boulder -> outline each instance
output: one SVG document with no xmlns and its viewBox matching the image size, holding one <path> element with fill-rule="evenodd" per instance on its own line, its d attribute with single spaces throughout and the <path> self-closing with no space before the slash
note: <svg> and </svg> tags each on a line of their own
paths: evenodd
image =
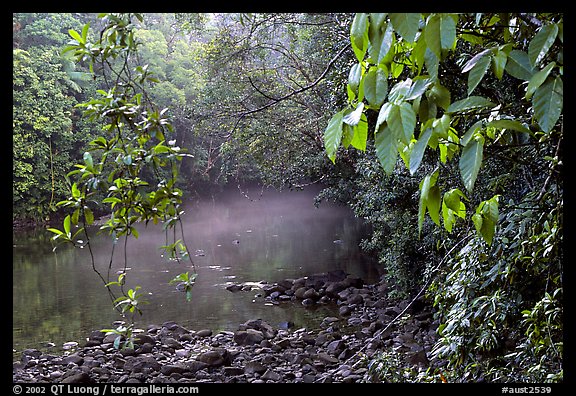
<svg viewBox="0 0 576 396">
<path fill-rule="evenodd" d="M 123 367 L 125 371 L 130 371 L 136 373 L 138 373 L 148 369 L 154 371 L 159 371 L 161 368 L 161 366 L 154 357 L 150 356 L 131 356 L 127 357 Z"/>
</svg>

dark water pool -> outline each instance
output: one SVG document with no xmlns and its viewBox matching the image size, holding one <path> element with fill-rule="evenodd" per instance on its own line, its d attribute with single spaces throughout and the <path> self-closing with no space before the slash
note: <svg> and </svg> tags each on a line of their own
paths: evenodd
<svg viewBox="0 0 576 396">
<path fill-rule="evenodd" d="M 269 306 L 255 296 L 257 291 L 230 293 L 224 287 L 231 282 L 264 281 L 271 282 L 339 269 L 374 282 L 380 277 L 378 268 L 372 259 L 363 254 L 358 245 L 367 228 L 346 208 L 323 203 L 318 209 L 312 205 L 316 190 L 278 192 L 273 190 L 253 191 L 254 200 L 246 199 L 236 188 L 211 198 L 186 205 L 183 225 L 186 241 L 198 272 L 190 303 L 168 282 L 178 274 L 189 270 L 189 263 L 179 264 L 162 258 L 159 246 L 164 245 L 164 235 L 160 226 L 139 227 L 140 237 L 127 243 L 128 268 L 127 284 L 130 288 L 139 284 L 149 303 L 143 306 L 144 315 L 136 320 L 139 327 L 171 321 L 175 321 L 191 329 L 236 330 L 239 324 L 258 317 L 274 325 L 289 320 L 299 327 L 316 326 L 323 317 L 336 313 L 336 307 L 325 305 L 312 310 L 291 303 Z M 54 252 L 50 233 L 42 229 L 32 231 L 13 233 L 13 347 L 17 352 L 30 347 L 56 351 L 67 341 L 82 342 L 91 331 L 110 327 L 113 322 L 121 318 L 113 308 L 102 282 L 92 270 L 89 251 L 60 245 Z M 91 240 L 97 265 L 107 269 L 112 244 L 110 235 L 100 234 Z M 113 271 L 120 270 L 124 265 L 123 243 L 118 243 L 114 252 Z"/>
</svg>

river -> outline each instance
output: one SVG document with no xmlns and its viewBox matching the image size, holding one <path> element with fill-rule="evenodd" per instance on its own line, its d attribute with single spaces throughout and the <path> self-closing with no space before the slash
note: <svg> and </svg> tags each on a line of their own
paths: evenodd
<svg viewBox="0 0 576 396">
<path fill-rule="evenodd" d="M 289 321 L 297 327 L 315 327 L 326 315 L 337 315 L 337 306 L 323 305 L 311 309 L 292 303 L 269 306 L 255 291 L 232 293 L 224 288 L 231 283 L 266 281 L 272 282 L 340 269 L 371 282 L 379 280 L 380 272 L 374 260 L 363 253 L 358 245 L 368 230 L 362 221 L 354 217 L 349 208 L 323 203 L 317 208 L 312 204 L 318 189 L 307 189 L 303 191 L 282 191 L 251 189 L 249 200 L 236 187 L 210 198 L 187 203 L 183 219 L 185 239 L 198 273 L 190 302 L 168 282 L 178 274 L 190 270 L 188 261 L 181 264 L 163 258 L 159 247 L 165 243 L 161 225 L 139 225 L 139 238 L 129 240 L 126 252 L 128 260 L 127 287 L 139 286 L 148 304 L 142 306 L 143 315 L 136 320 L 137 326 L 145 329 L 147 325 L 175 321 L 192 330 L 209 329 L 215 332 L 222 330 L 235 331 L 240 323 L 259 317 L 273 325 Z M 43 229 L 13 232 L 13 349 L 18 352 L 29 347 L 57 352 L 69 341 L 83 342 L 91 331 L 109 327 L 121 317 L 114 309 L 102 282 L 93 271 L 88 250 L 62 245 L 53 250 L 52 234 Z M 97 267 L 105 271 L 110 260 L 112 241 L 108 233 L 102 233 L 90 239 Z M 113 272 L 122 269 L 124 256 L 123 243 L 118 243 L 114 251 Z"/>
</svg>

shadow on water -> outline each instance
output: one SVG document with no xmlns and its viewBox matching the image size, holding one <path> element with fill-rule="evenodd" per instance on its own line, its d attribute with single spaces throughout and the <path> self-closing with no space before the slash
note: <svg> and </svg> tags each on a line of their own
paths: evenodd
<svg viewBox="0 0 576 396">
<path fill-rule="evenodd" d="M 129 240 L 126 251 L 129 269 L 127 279 L 129 288 L 140 285 L 149 303 L 143 307 L 144 315 L 136 321 L 139 327 L 171 321 L 175 321 L 191 329 L 236 330 L 239 324 L 253 318 L 261 318 L 274 325 L 287 321 L 294 322 L 297 327 L 315 327 L 326 315 L 335 315 L 337 311 L 335 306 L 322 306 L 312 309 L 289 303 L 273 306 L 266 305 L 256 291 L 232 293 L 224 288 L 231 282 L 264 281 L 271 282 L 339 269 L 372 282 L 378 280 L 380 273 L 373 259 L 362 254 L 358 244 L 368 230 L 347 208 L 323 204 L 318 208 L 313 206 L 314 190 L 278 192 L 266 189 L 259 199 L 248 200 L 236 189 L 232 189 L 213 198 L 187 204 L 183 221 L 186 242 L 199 274 L 189 302 L 168 282 L 178 274 L 189 270 L 189 264 L 180 264 L 164 259 L 159 248 L 166 241 L 160 225 L 141 226 L 138 240 Z M 13 348 L 20 351 L 26 348 L 44 349 L 53 344 L 59 346 L 68 341 L 82 341 L 90 331 L 108 327 L 119 318 L 100 280 L 91 268 L 90 256 L 86 250 L 62 245 L 53 252 L 49 233 L 43 230 L 13 233 Z M 109 235 L 101 234 L 91 239 L 97 266 L 104 271 L 108 267 L 112 243 Z M 113 272 L 123 268 L 123 245 L 119 243 L 114 254 Z"/>
</svg>

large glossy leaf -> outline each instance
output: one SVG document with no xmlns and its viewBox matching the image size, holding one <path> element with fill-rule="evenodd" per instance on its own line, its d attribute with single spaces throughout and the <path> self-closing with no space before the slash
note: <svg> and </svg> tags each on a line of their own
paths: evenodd
<svg viewBox="0 0 576 396">
<path fill-rule="evenodd" d="M 421 17 L 419 13 L 390 13 L 389 17 L 390 17 L 391 22 L 397 32 L 401 35 L 403 39 L 413 44 L 416 34 L 418 32 L 420 19 Z"/>
<path fill-rule="evenodd" d="M 477 136 L 476 138 L 469 141 L 462 151 L 459 162 L 459 167 L 462 180 L 467 190 L 471 192 L 473 188 L 480 169 L 483 158 L 483 150 L 484 140 L 481 136 Z"/>
<path fill-rule="evenodd" d="M 333 116 L 329 122 L 327 127 L 324 133 L 324 145 L 328 156 L 334 164 L 337 150 L 339 148 L 342 137 L 342 125 L 343 113 L 339 112 Z"/>
<path fill-rule="evenodd" d="M 544 132 L 550 132 L 554 127 L 562 112 L 563 104 L 563 81 L 559 76 L 554 79 L 550 78 L 542 85 L 537 89 L 533 97 L 532 102 L 534 110 L 534 114 L 540 126 Z"/>
<path fill-rule="evenodd" d="M 416 123 L 416 115 L 410 104 L 406 102 L 403 102 L 399 105 L 392 105 L 387 121 L 390 128 L 400 139 L 404 144 L 408 145 L 412 137 Z"/>
<path fill-rule="evenodd" d="M 410 174 L 413 175 L 419 167 L 429 140 L 432 134 L 432 130 L 428 127 L 421 135 L 418 140 L 414 145 L 411 152 L 409 165 Z"/>
<path fill-rule="evenodd" d="M 420 184 L 420 192 L 419 203 L 418 218 L 419 234 L 421 233 L 426 211 L 427 209 L 430 216 L 435 223 L 439 226 L 440 198 L 440 191 L 436 183 L 438 175 L 438 170 L 432 174 L 425 177 Z"/>
<path fill-rule="evenodd" d="M 508 56 L 508 60 L 506 64 L 505 69 L 510 75 L 516 78 L 526 81 L 530 80 L 532 76 L 535 72 L 535 67 L 531 64 L 526 52 L 518 50 L 512 50 Z"/>
<path fill-rule="evenodd" d="M 360 120 L 357 125 L 353 127 L 354 130 L 352 140 L 351 138 L 350 144 L 357 149 L 364 151 L 366 150 L 367 137 L 368 131 L 368 123 L 366 115 L 362 112 Z"/>
<path fill-rule="evenodd" d="M 363 13 L 357 13 L 354 18 L 351 27 L 350 34 L 352 47 L 356 57 L 359 62 L 362 62 L 366 53 L 368 46 L 369 39 L 368 38 L 368 19 L 367 14 Z"/>
<path fill-rule="evenodd" d="M 364 86 L 364 93 L 366 99 L 370 105 L 378 108 L 382 106 L 388 92 L 388 85 L 386 73 L 382 68 L 376 68 L 372 67 L 369 71 L 365 77 Z"/>
<path fill-rule="evenodd" d="M 483 78 L 490 65 L 491 59 L 491 55 L 487 54 L 478 59 L 478 60 L 470 70 L 468 77 L 468 94 L 469 96 Z"/>
<path fill-rule="evenodd" d="M 419 76 L 414 79 L 410 87 L 405 96 L 404 100 L 413 100 L 419 98 L 428 88 L 428 87 L 434 83 L 434 80 L 425 76 Z"/>
<path fill-rule="evenodd" d="M 526 99 L 530 99 L 538 87 L 542 85 L 547 78 L 550 72 L 556 64 L 553 60 L 548 65 L 538 72 L 532 76 L 526 89 L 526 93 L 525 95 Z"/>
<path fill-rule="evenodd" d="M 397 149 L 398 147 L 398 139 L 394 134 L 394 132 L 385 124 L 381 124 L 375 135 L 375 144 L 376 154 L 384 171 L 388 174 L 392 174 L 396 165 L 398 153 Z"/>
<path fill-rule="evenodd" d="M 481 202 L 478 206 L 475 213 L 472 217 L 473 222 L 477 231 L 482 237 L 488 245 L 491 245 L 498 221 L 499 215 L 498 205 L 499 195 L 496 195 L 489 200 Z"/>
<path fill-rule="evenodd" d="M 351 126 L 354 126 L 358 124 L 360 120 L 361 115 L 363 114 L 364 104 L 363 102 L 359 102 L 355 110 L 351 112 L 345 114 L 342 119 L 343 122 Z"/>
<path fill-rule="evenodd" d="M 348 79 L 348 83 L 350 87 L 355 94 L 358 94 L 358 90 L 360 83 L 362 75 L 362 68 L 360 63 L 357 63 L 352 66 L 350 70 Z"/>
<path fill-rule="evenodd" d="M 430 16 L 426 24 L 425 33 L 426 42 L 428 46 L 436 56 L 440 59 L 442 58 L 442 50 L 451 49 L 454 47 L 456 40 L 456 23 L 453 17 L 447 14 L 437 14 Z"/>
<path fill-rule="evenodd" d="M 485 49 L 474 56 L 466 63 L 462 69 L 462 73 L 465 73 L 471 70 L 477 63 L 479 61 L 486 56 L 490 54 L 491 50 L 492 49 Z"/>
<path fill-rule="evenodd" d="M 490 107 L 495 107 L 495 104 L 489 100 L 483 97 L 477 96 L 470 96 L 466 98 L 455 102 L 450 105 L 446 111 L 446 112 L 451 113 L 468 111 L 483 108 Z"/>
<path fill-rule="evenodd" d="M 496 77 L 500 80 L 502 79 L 505 68 L 507 62 L 508 56 L 506 52 L 501 50 L 498 50 L 494 55 L 492 58 L 492 68 L 494 73 Z"/>
<path fill-rule="evenodd" d="M 447 88 L 443 86 L 437 81 L 427 93 L 427 98 L 432 101 L 439 106 L 446 110 L 450 106 L 451 102 L 451 93 Z"/>
<path fill-rule="evenodd" d="M 539 31 L 534 37 L 529 44 L 528 51 L 528 56 L 530 61 L 532 65 L 537 65 L 546 55 L 553 44 L 557 36 L 558 32 L 558 26 L 555 24 L 550 24 L 542 27 Z"/>
<path fill-rule="evenodd" d="M 379 47 L 377 60 L 378 64 L 382 63 L 389 53 L 393 46 L 395 41 L 393 26 L 389 23 L 384 33 L 380 42 L 380 47 Z"/>
</svg>

